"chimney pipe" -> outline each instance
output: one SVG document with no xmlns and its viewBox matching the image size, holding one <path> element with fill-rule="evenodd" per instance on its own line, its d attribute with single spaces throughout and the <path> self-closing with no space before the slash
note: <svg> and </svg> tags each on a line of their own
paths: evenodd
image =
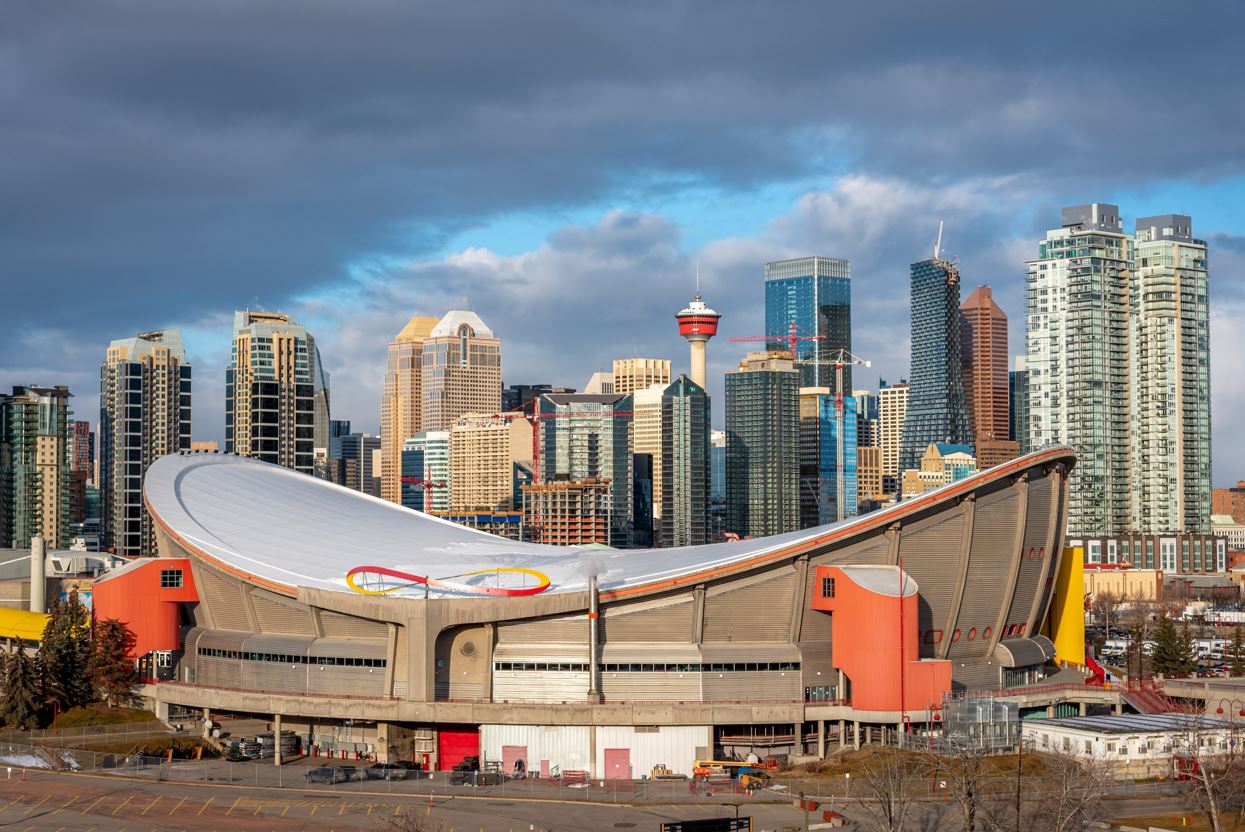
<svg viewBox="0 0 1245 832">
<path fill-rule="evenodd" d="M 589 577 L 589 682 L 588 698 L 594 702 L 599 701 L 600 697 L 597 687 L 598 669 L 597 655 L 598 635 L 599 604 L 598 591 L 598 577 L 594 574 Z"/>
<path fill-rule="evenodd" d="M 38 535 L 31 538 L 31 562 L 30 611 L 40 613 L 46 613 L 46 563 L 47 547 L 46 540 Z"/>
</svg>

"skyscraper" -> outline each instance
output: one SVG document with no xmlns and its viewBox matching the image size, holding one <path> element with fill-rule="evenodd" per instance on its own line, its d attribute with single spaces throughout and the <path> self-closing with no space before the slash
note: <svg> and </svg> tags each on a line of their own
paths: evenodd
<svg viewBox="0 0 1245 832">
<path fill-rule="evenodd" d="M 653 492 L 649 497 L 650 515 L 646 517 L 640 517 L 641 506 L 635 506 L 637 526 L 643 521 L 646 527 L 651 527 L 655 540 L 661 540 L 661 526 L 663 491 L 663 399 L 669 382 L 665 384 L 656 383 L 632 392 L 632 452 L 636 455 L 646 455 L 650 457 Z"/>
<path fill-rule="evenodd" d="M 1210 373 L 1207 252 L 1206 243 L 1193 237 L 1190 216 L 1164 215 L 1137 219 L 1133 270 L 1130 286 L 1129 330 L 1133 360 L 1130 365 L 1131 435 L 1131 531 L 1149 534 L 1210 533 L 1211 496 Z"/>
<path fill-rule="evenodd" d="M 607 394 L 546 394 L 537 401 L 540 434 L 538 438 L 540 486 L 563 482 L 605 481 L 609 489 L 610 545 L 629 546 L 632 520 L 633 479 L 631 450 L 633 398 L 629 395 Z"/>
<path fill-rule="evenodd" d="M 373 461 L 380 448 L 380 438 L 366 433 L 353 433 L 330 438 L 335 447 L 335 452 L 329 459 L 329 479 L 339 485 L 373 496 L 380 497 L 380 480 L 379 473 Z"/>
<path fill-rule="evenodd" d="M 235 311 L 232 361 L 226 372 L 226 452 L 252 457 L 309 474 L 314 472 L 317 435 L 328 445 L 327 417 L 328 393 L 323 387 L 327 380 L 314 339 L 304 326 L 293 321 L 288 314 L 249 311 Z M 326 422 L 321 430 L 317 425 L 317 419 Z"/>
<path fill-rule="evenodd" d="M 918 468 L 927 447 L 932 443 L 973 444 L 973 434 L 965 398 L 961 357 L 960 286 L 958 267 L 950 261 L 936 256 L 911 265 L 911 356 L 910 389 L 899 460 L 900 471 Z"/>
<path fill-rule="evenodd" d="M 666 359 L 642 358 L 614 359 L 613 366 L 613 393 L 625 395 L 659 384 L 663 389 L 671 383 L 671 361 Z"/>
<path fill-rule="evenodd" d="M 1123 233 L 1118 206 L 1096 203 L 1062 209 L 1061 228 L 1049 230 L 1039 247 L 1039 257 L 1028 262 L 1026 321 L 1030 449 L 1063 442 L 1075 448 L 1078 460 L 1071 474 L 1067 528 L 1069 536 L 1107 536 L 1128 532 L 1131 519 L 1129 464 L 1130 425 L 1129 366 L 1129 290 L 1133 241 Z"/>
<path fill-rule="evenodd" d="M 751 352 L 737 370 L 726 372 L 726 413 L 727 531 L 752 538 L 798 530 L 800 517 L 799 494 L 799 399 L 800 376 L 789 351 Z"/>
<path fill-rule="evenodd" d="M 451 435 L 449 430 L 420 431 L 405 441 L 403 448 L 403 477 L 409 477 L 416 482 L 402 483 L 402 495 L 403 505 L 429 512 L 445 513 L 449 511 L 452 495 L 453 484 L 451 476 Z"/>
<path fill-rule="evenodd" d="M 961 350 L 964 393 L 974 436 L 978 442 L 1008 440 L 1010 431 L 1008 392 L 1008 318 L 994 300 L 990 286 L 978 286 L 960 306 Z"/>
<path fill-rule="evenodd" d="M 905 380 L 893 385 L 887 385 L 884 379 L 879 381 L 879 444 L 882 450 L 881 461 L 882 488 L 884 493 L 894 496 L 899 490 L 900 453 L 909 397 L 909 386 Z"/>
<path fill-rule="evenodd" d="M 475 312 L 453 309 L 438 321 L 424 341 L 422 350 L 423 430 L 448 430 L 459 417 L 466 413 L 498 413 L 501 408 L 502 362 L 500 342 Z"/>
<path fill-rule="evenodd" d="M 857 431 L 856 398 L 851 396 L 843 398 L 843 442 L 839 443 L 838 422 L 834 398 L 828 388 L 805 388 L 799 389 L 800 425 L 800 522 L 802 528 L 831 523 L 858 514 L 857 461 Z M 843 496 L 839 499 L 839 455 L 841 451 Z"/>
<path fill-rule="evenodd" d="M 1031 451 L 1029 420 L 1029 378 L 1026 356 L 1016 356 L 1013 367 L 1009 374 L 1009 438 L 1017 443 L 1019 454 L 1027 454 Z"/>
<path fill-rule="evenodd" d="M 101 460 L 101 531 L 103 547 L 123 556 L 156 555 L 155 529 L 143 501 L 142 486 L 147 467 L 161 456 L 191 449 L 191 366 L 186 360 L 180 330 L 170 329 L 141 333 L 135 337 L 111 341 L 101 368 L 100 401 Z"/>
<path fill-rule="evenodd" d="M 822 340 L 797 342 L 797 359 L 814 359 L 820 363 L 806 363 L 799 368 L 802 376 L 800 387 L 829 387 L 834 393 L 835 370 L 829 359 L 841 350 L 851 351 L 851 295 L 850 260 L 815 256 L 767 263 L 764 268 L 766 335 L 775 337 L 769 349 L 788 348 L 781 339 L 789 333 L 793 323 L 798 336 L 821 336 Z M 843 394 L 847 394 L 852 390 L 851 369 L 849 364 L 843 368 Z"/>
<path fill-rule="evenodd" d="M 69 543 L 70 464 L 68 444 L 70 392 L 66 386 L 16 386 L 8 396 L 0 394 L 0 546 L 28 550 L 32 536 L 43 536 L 50 548 L 66 548 Z"/>
<path fill-rule="evenodd" d="M 522 508 L 515 500 L 515 473 L 516 463 L 530 460 L 532 455 L 532 424 L 527 418 L 499 418 L 486 414 L 464 414 L 457 419 L 450 432 L 450 511 L 454 513 L 516 511 Z"/>
<path fill-rule="evenodd" d="M 438 322 L 436 318 L 413 316 L 388 346 L 386 371 L 381 402 L 381 448 L 382 452 L 381 485 L 381 497 L 392 502 L 405 504 L 401 482 L 403 449 L 405 441 L 424 429 L 423 412 L 422 353 L 424 341 Z"/>
<path fill-rule="evenodd" d="M 86 520 L 87 514 L 86 498 L 87 486 L 91 479 L 94 468 L 95 455 L 94 450 L 94 435 L 88 421 L 71 421 L 69 428 L 70 487 L 70 524 L 81 524 Z"/>
<path fill-rule="evenodd" d="M 710 401 L 706 391 L 684 374 L 664 390 L 661 402 L 662 434 L 661 466 L 662 520 L 660 527 L 661 543 L 663 547 L 702 545 L 709 542 L 710 488 L 711 465 L 710 456 Z"/>
</svg>

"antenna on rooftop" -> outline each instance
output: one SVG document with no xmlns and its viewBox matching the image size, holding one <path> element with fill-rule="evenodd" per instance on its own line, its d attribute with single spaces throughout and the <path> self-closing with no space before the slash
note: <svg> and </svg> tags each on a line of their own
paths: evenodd
<svg viewBox="0 0 1245 832">
<path fill-rule="evenodd" d="M 699 298 L 700 296 L 699 287 L 700 289 L 699 268 L 699 257 L 696 261 L 695 276 L 695 281 L 696 297 Z"/>
<path fill-rule="evenodd" d="M 933 258 L 938 260 L 941 250 L 941 238 L 942 240 L 944 222 L 940 218 L 936 241 L 934 247 Z"/>
</svg>

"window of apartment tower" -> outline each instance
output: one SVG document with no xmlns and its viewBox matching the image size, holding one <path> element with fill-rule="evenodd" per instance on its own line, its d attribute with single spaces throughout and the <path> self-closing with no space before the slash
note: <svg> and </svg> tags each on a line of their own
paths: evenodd
<svg viewBox="0 0 1245 832">
<path fill-rule="evenodd" d="M 161 570 L 160 577 L 160 588 L 181 588 L 183 585 L 183 574 L 181 569 L 170 569 L 168 570 Z"/>
<path fill-rule="evenodd" d="M 823 598 L 833 598 L 835 593 L 835 579 L 830 577 L 823 577 L 821 583 L 822 584 L 821 589 Z"/>
</svg>

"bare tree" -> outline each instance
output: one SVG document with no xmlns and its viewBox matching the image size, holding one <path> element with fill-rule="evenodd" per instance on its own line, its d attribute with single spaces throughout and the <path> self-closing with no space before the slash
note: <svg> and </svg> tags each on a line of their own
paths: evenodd
<svg viewBox="0 0 1245 832">
<path fill-rule="evenodd" d="M 860 778 L 866 795 L 871 799 L 861 801 L 859 805 L 871 827 L 882 832 L 902 832 L 913 810 L 922 780 L 928 769 L 917 755 L 893 749 L 883 749 L 864 760 L 861 766 Z"/>
<path fill-rule="evenodd" d="M 1222 816 L 1225 809 L 1238 808 L 1245 805 L 1245 760 L 1242 756 L 1240 746 L 1241 740 L 1234 724 L 1226 729 L 1221 720 L 1209 720 L 1200 713 L 1185 714 L 1183 728 L 1174 741 L 1173 753 L 1179 767 L 1195 784 L 1189 795 L 1199 810 L 1205 813 L 1213 832 L 1223 832 Z"/>
<path fill-rule="evenodd" d="M 1108 765 L 1100 760 L 1079 758 L 1067 752 L 1054 751 L 1043 754 L 1044 774 L 1039 780 L 1035 793 L 1030 795 L 1030 810 L 1025 828 L 1065 832 L 1083 828 L 1085 824 L 1100 819 L 1102 810 L 1102 797 L 1108 786 L 1111 775 Z"/>
<path fill-rule="evenodd" d="M 941 753 L 936 752 L 924 755 L 928 765 L 932 768 L 941 788 L 945 788 L 958 807 L 964 832 L 973 832 L 977 830 L 979 817 L 986 819 L 985 803 L 989 773 L 984 752 L 980 749 L 966 743 L 957 748 L 947 748 Z"/>
</svg>

